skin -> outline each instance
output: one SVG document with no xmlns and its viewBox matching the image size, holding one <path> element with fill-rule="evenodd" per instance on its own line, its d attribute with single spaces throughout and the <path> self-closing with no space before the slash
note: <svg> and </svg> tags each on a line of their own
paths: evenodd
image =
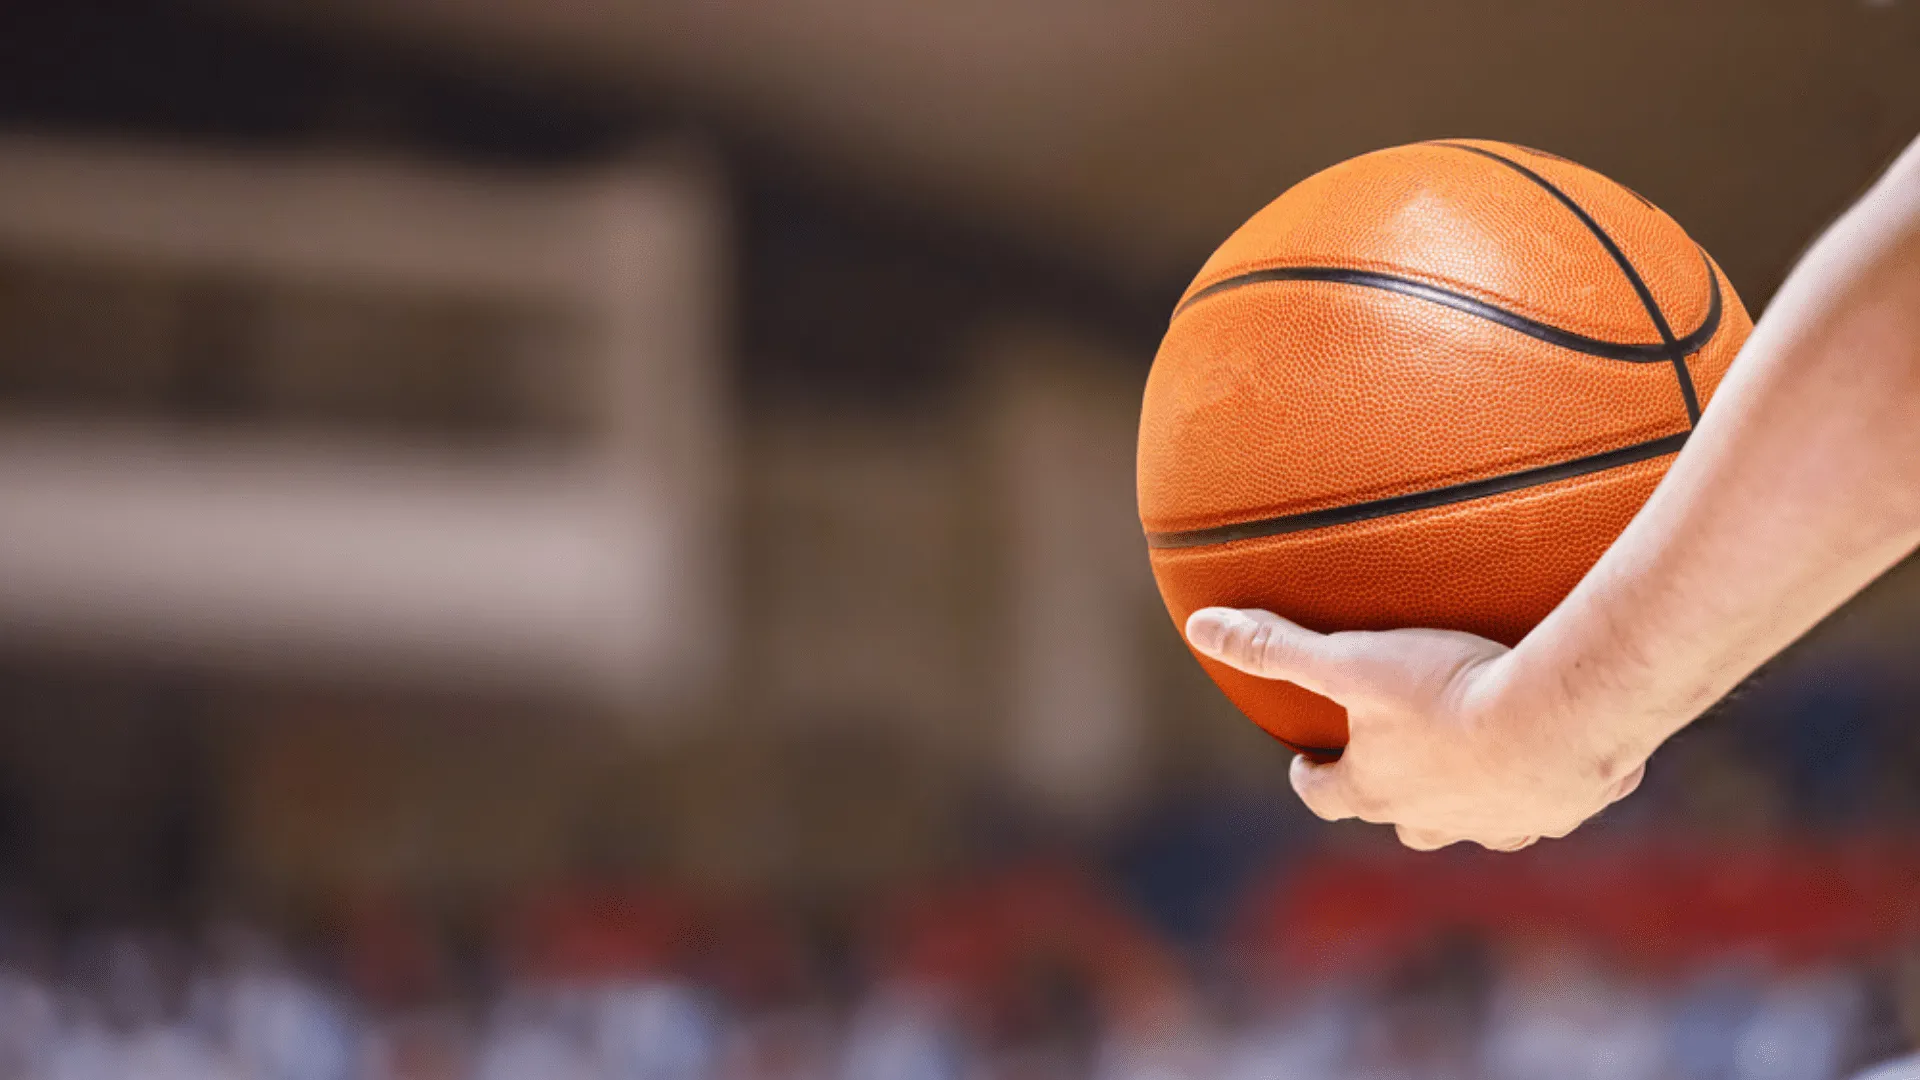
<svg viewBox="0 0 1920 1080">
<path fill-rule="evenodd" d="M 1739 682 L 1920 544 L 1920 140 L 1916 140 L 1870 190 L 1809 249 L 1761 318 L 1686 446 L 1642 511 L 1565 601 L 1514 649 L 1463 633 L 1419 629 L 1318 634 L 1265 611 L 1206 608 L 1189 619 L 1186 635 L 1198 650 L 1254 675 L 1287 680 L 1336 700 L 1349 711 L 1351 741 L 1339 762 L 1293 761 L 1292 786 L 1318 817 L 1392 824 L 1408 847 L 1430 849 L 1465 840 L 1506 851 L 1565 834 L 1637 787 L 1651 753 Z"/>
</svg>

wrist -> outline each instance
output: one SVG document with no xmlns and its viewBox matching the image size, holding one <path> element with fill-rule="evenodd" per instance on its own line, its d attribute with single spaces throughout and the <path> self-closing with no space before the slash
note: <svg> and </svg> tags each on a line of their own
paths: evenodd
<svg viewBox="0 0 1920 1080">
<path fill-rule="evenodd" d="M 1484 685 L 1483 714 L 1500 718 L 1507 737 L 1534 748 L 1544 758 L 1568 761 L 1575 770 L 1601 784 L 1610 785 L 1642 766 L 1677 725 L 1669 728 L 1641 702 L 1631 702 L 1626 695 L 1602 695 L 1584 691 L 1576 681 L 1518 648 L 1490 662 L 1481 676 Z M 1573 672 L 1587 666 L 1575 663 Z"/>
</svg>

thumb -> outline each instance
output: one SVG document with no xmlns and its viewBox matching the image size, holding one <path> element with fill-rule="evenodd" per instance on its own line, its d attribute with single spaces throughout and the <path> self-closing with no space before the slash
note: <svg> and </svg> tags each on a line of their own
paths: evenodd
<svg viewBox="0 0 1920 1080">
<path fill-rule="evenodd" d="M 1187 621 L 1186 638 L 1199 653 L 1257 677 L 1286 680 L 1313 692 L 1338 700 L 1338 686 L 1345 681 L 1345 659 L 1337 655 L 1330 636 L 1313 632 L 1267 611 L 1210 607 L 1195 612 Z"/>
</svg>

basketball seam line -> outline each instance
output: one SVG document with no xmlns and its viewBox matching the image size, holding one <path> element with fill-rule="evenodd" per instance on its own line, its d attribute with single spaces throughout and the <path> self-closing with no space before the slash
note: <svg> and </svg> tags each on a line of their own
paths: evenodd
<svg viewBox="0 0 1920 1080">
<path fill-rule="evenodd" d="M 1710 285 L 1710 306 L 1702 325 L 1671 346 L 1667 343 L 1616 343 L 1593 338 L 1544 323 L 1479 299 L 1412 278 L 1376 271 L 1349 268 L 1314 266 L 1278 267 L 1246 272 L 1215 283 L 1196 292 L 1175 309 L 1175 318 L 1200 300 L 1230 290 L 1261 283 L 1293 281 L 1337 283 L 1385 290 L 1431 302 L 1495 323 L 1550 344 L 1587 355 L 1633 363 L 1669 362 L 1674 347 L 1683 347 L 1690 353 L 1699 350 L 1716 335 L 1722 316 L 1722 299 L 1717 277 L 1702 250 Z"/>
<path fill-rule="evenodd" d="M 1201 547 L 1296 533 L 1441 507 L 1567 480 L 1679 452 L 1691 432 L 1682 432 L 1650 441 L 1561 462 L 1454 485 L 1358 503 L 1219 526 L 1189 530 L 1145 533 L 1149 548 L 1174 549 Z"/>
<path fill-rule="evenodd" d="M 1642 277 L 1618 244 L 1579 203 L 1543 176 L 1522 164 L 1494 151 L 1462 143 L 1442 141 L 1433 144 L 1480 155 L 1511 168 L 1545 190 L 1576 216 L 1599 241 L 1619 267 L 1642 303 L 1668 351 L 1667 356 L 1674 369 L 1690 426 L 1697 425 L 1700 417 L 1700 406 L 1686 361 L 1693 350 L 1682 350 L 1662 310 Z M 1717 277 L 1709 263 L 1709 274 L 1717 291 Z"/>
</svg>

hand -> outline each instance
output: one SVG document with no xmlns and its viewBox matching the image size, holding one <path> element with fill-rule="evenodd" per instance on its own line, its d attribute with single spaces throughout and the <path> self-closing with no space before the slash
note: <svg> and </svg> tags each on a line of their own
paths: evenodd
<svg viewBox="0 0 1920 1080">
<path fill-rule="evenodd" d="M 1587 739 L 1571 708 L 1515 685 L 1503 645 L 1470 634 L 1432 630 L 1317 634 L 1268 612 L 1207 608 L 1189 618 L 1186 637 L 1201 653 L 1258 677 L 1285 679 L 1337 702 L 1349 711 L 1350 741 L 1339 761 L 1319 765 L 1297 756 L 1290 772 L 1294 789 L 1313 813 L 1329 821 L 1351 818 L 1395 826 L 1400 840 L 1410 848 L 1430 851 L 1465 839 L 1494 850 L 1517 851 L 1544 837 L 1563 837 L 1605 807 L 1631 793 L 1643 779 L 1645 754 L 1620 752 Z"/>
</svg>

